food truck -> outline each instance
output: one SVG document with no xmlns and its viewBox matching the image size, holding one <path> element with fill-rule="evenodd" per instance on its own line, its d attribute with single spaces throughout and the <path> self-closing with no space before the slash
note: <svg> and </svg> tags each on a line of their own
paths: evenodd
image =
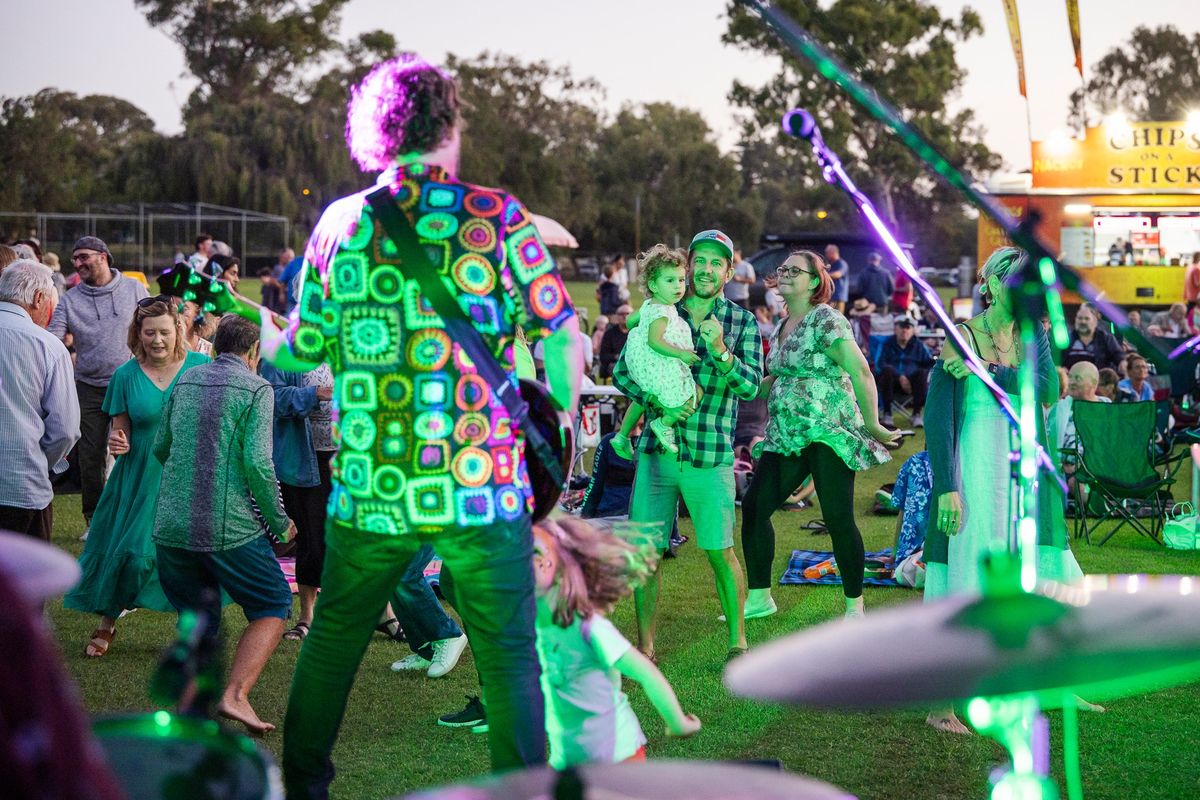
<svg viewBox="0 0 1200 800">
<path fill-rule="evenodd" d="M 988 185 L 988 190 L 1019 219 L 1035 213 L 1040 220 L 1037 229 L 1044 242 L 1057 251 L 1064 264 L 1085 269 L 1086 280 L 1105 292 L 1106 299 L 1123 306 L 1158 309 L 1183 300 L 1184 270 L 1200 250 L 1200 121 L 1131 123 L 1112 118 L 1099 127 L 1088 128 L 1083 139 L 1063 135 L 1032 143 L 1032 173 L 999 178 Z M 993 249 L 1006 243 L 1003 233 L 983 215 L 978 222 L 978 263 L 982 263 Z M 1076 304 L 1080 298 L 1066 294 L 1063 303 Z"/>
</svg>

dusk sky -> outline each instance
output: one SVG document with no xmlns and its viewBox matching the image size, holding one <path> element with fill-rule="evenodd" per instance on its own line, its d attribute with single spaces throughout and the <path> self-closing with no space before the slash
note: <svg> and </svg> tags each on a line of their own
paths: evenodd
<svg viewBox="0 0 1200 800">
<path fill-rule="evenodd" d="M 665 100 L 700 110 L 727 149 L 736 141 L 737 120 L 725 97 L 735 77 L 756 84 L 775 72 L 772 60 L 720 44 L 725 27 L 723 0 L 611 0 L 601 3 L 530 0 L 512 3 L 448 0 L 426 3 L 403 0 L 353 0 L 343 14 L 343 38 L 378 27 L 391 31 L 402 47 L 414 49 L 433 61 L 442 61 L 448 51 L 467 57 L 489 49 L 570 66 L 576 76 L 592 76 L 606 87 L 609 111 L 628 103 Z M 7 41 L 0 57 L 0 96 L 28 94 L 49 86 L 81 93 L 111 94 L 127 99 L 146 111 L 164 133 L 182 130 L 180 107 L 191 90 L 179 48 L 161 32 L 151 28 L 131 0 L 43 0 L 18 4 L 6 17 Z M 1016 71 L 1000 0 L 933 0 L 945 13 L 957 15 L 965 4 L 980 12 L 986 32 L 958 50 L 969 77 L 956 105 L 971 107 L 986 130 L 986 142 L 1003 155 L 1009 170 L 1030 166 L 1025 107 L 1017 88 Z M 1034 137 L 1040 138 L 1065 125 L 1069 92 L 1078 86 L 1063 0 L 1019 0 Z M 1138 25 L 1174 24 L 1190 34 L 1200 29 L 1195 0 L 1080 0 L 1085 64 L 1089 66 Z"/>
</svg>

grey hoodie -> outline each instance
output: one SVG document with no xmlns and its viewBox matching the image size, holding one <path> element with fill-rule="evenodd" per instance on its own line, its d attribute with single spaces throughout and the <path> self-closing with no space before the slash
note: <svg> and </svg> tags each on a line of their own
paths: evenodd
<svg viewBox="0 0 1200 800">
<path fill-rule="evenodd" d="M 106 387 L 115 371 L 132 356 L 127 344 L 128 330 L 133 317 L 137 301 L 148 296 L 147 290 L 140 282 L 126 277 L 116 270 L 110 268 L 114 278 L 103 287 L 94 287 L 81 282 L 63 296 L 48 327 L 49 331 L 61 339 L 69 333 L 73 335 L 76 354 L 75 375 L 77 381 L 96 387 Z"/>
</svg>

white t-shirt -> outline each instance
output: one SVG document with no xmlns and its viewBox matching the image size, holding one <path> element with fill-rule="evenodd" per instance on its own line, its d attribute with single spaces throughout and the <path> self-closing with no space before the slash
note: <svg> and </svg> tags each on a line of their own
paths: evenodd
<svg viewBox="0 0 1200 800">
<path fill-rule="evenodd" d="M 737 301 L 744 301 L 749 299 L 750 284 L 740 282 L 736 279 L 749 279 L 752 283 L 756 278 L 753 266 L 750 262 L 744 260 L 738 262 L 734 267 L 734 278 L 724 286 L 726 299 Z"/>
<path fill-rule="evenodd" d="M 589 618 L 586 625 L 578 616 L 567 629 L 553 624 L 538 626 L 537 647 L 542 669 L 541 683 L 545 700 L 547 733 L 550 746 L 549 765 L 556 769 L 587 763 L 618 763 L 634 755 L 647 741 L 625 694 L 621 690 L 621 676 L 613 665 L 633 647 L 607 619 L 597 615 Z"/>
</svg>

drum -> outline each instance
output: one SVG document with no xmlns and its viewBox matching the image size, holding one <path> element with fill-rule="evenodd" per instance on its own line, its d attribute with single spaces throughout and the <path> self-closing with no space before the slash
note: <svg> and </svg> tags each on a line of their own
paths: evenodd
<svg viewBox="0 0 1200 800">
<path fill-rule="evenodd" d="M 109 765 L 129 797 L 147 800 L 284 800 L 281 775 L 271 756 L 248 738 L 227 731 L 214 721 L 177 716 L 165 711 L 150 714 L 102 718 L 93 723 L 93 731 L 105 754 Z"/>
</svg>

